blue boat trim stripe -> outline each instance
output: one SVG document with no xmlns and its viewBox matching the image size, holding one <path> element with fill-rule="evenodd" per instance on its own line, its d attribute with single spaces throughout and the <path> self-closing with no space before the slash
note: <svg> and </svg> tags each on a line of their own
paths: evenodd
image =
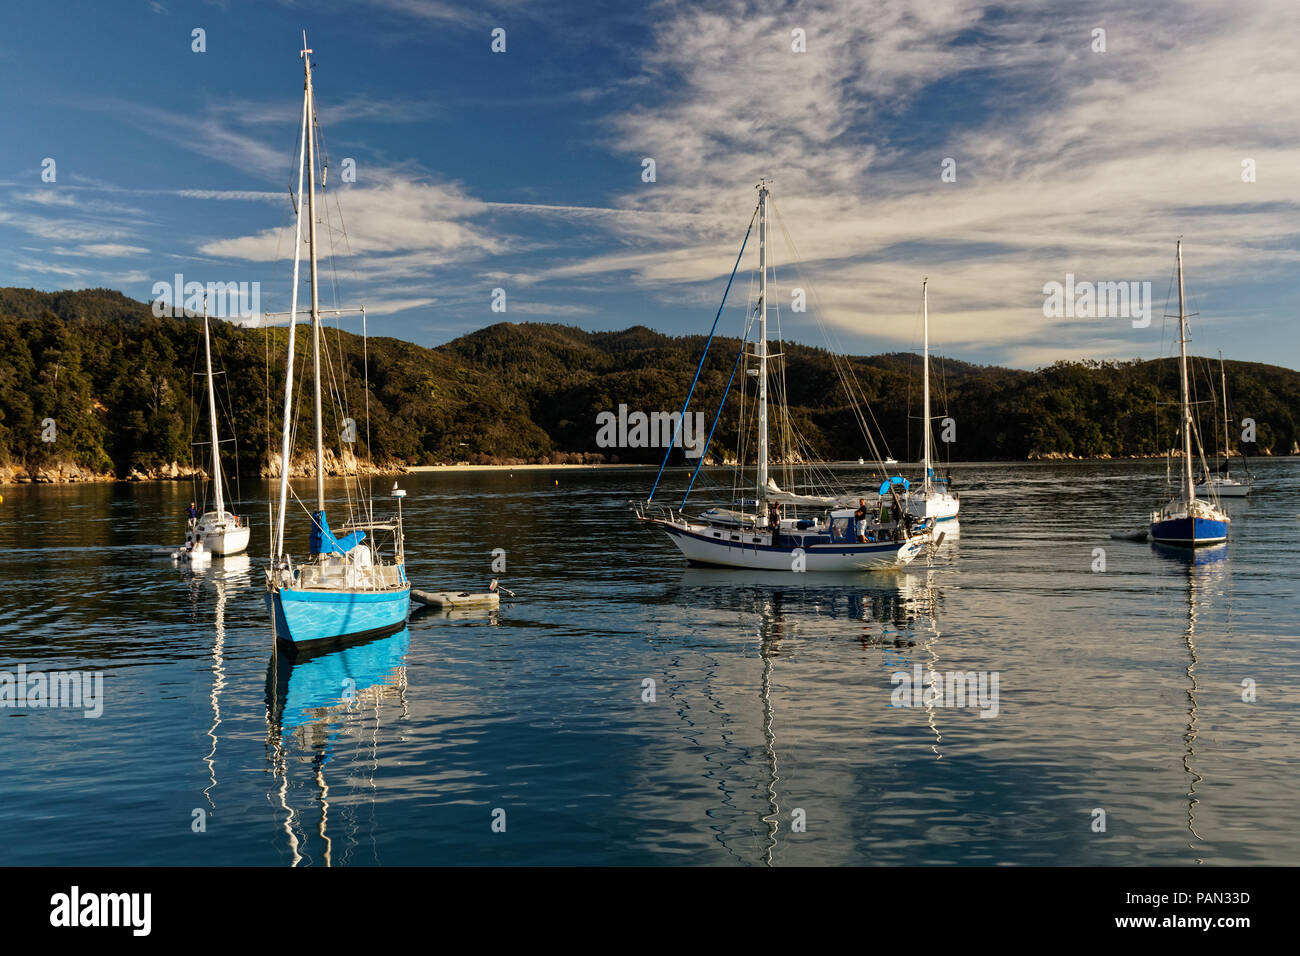
<svg viewBox="0 0 1300 956">
<path fill-rule="evenodd" d="M 895 552 L 907 542 L 888 542 L 865 545 L 813 545 L 803 549 L 806 554 L 824 554 L 847 555 Z M 667 524 L 663 524 L 664 530 L 671 534 L 681 534 L 707 543 L 724 545 L 745 550 L 766 551 L 792 555 L 794 547 L 776 547 L 768 545 L 726 540 L 700 534 Z"/>
</svg>

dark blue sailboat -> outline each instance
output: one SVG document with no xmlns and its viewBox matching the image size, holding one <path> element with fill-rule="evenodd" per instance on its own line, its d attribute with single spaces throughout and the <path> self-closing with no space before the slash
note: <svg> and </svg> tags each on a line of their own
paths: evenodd
<svg viewBox="0 0 1300 956">
<path fill-rule="evenodd" d="M 1179 301 L 1180 385 L 1182 415 L 1183 461 L 1180 496 L 1173 499 L 1161 509 L 1152 512 L 1149 530 L 1152 540 L 1159 543 L 1193 547 L 1222 544 L 1227 540 L 1230 517 L 1213 501 L 1197 497 L 1192 464 L 1192 434 L 1194 427 L 1190 402 L 1186 342 L 1187 318 L 1185 306 L 1181 245 L 1181 238 L 1177 245 L 1177 258 Z"/>
</svg>

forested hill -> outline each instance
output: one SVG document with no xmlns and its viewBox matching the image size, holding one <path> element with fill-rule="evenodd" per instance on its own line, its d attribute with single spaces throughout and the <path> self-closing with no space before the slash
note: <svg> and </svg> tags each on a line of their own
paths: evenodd
<svg viewBox="0 0 1300 956">
<path fill-rule="evenodd" d="M 395 339 L 373 338 L 368 342 L 371 451 L 376 462 L 420 464 L 511 459 L 658 461 L 659 450 L 598 448 L 596 415 L 623 405 L 646 412 L 678 410 L 696 368 L 704 337 L 667 337 L 643 327 L 597 334 L 562 325 L 500 323 L 431 350 Z M 59 461 L 118 476 L 191 461 L 191 441 L 202 441 L 201 337 L 196 319 L 154 318 L 149 306 L 107 289 L 51 293 L 0 288 L 0 464 L 35 470 Z M 1121 456 L 1156 454 L 1175 443 L 1176 362 L 1171 359 L 1117 363 L 1061 363 L 1033 372 L 938 359 L 935 366 L 935 413 L 954 419 L 956 441 L 946 449 L 952 459 L 1023 459 L 1030 455 Z M 278 433 L 286 330 L 245 329 L 221 321 L 213 323 L 214 361 L 225 373 L 217 384 L 225 432 L 236 434 L 241 470 L 259 472 Z M 853 459 L 868 454 L 828 352 L 798 345 L 784 346 L 791 420 L 808 443 L 827 459 Z M 1257 421 L 1257 444 L 1244 446 L 1246 454 L 1290 454 L 1300 438 L 1294 411 L 1300 406 L 1300 372 L 1265 364 L 1228 362 L 1228 389 L 1234 417 Z M 893 456 L 909 458 L 919 445 L 920 359 L 909 352 L 848 359 Z M 357 454 L 366 453 L 361 337 L 330 328 L 326 337 L 333 366 L 346 366 L 348 413 L 359 421 Z M 738 352 L 738 340 L 715 340 L 691 406 L 711 419 Z M 710 451 L 735 454 L 737 401 L 732 396 Z M 1209 402 L 1211 378 L 1217 391 L 1217 361 L 1195 360 L 1198 397 Z M 1201 431 L 1212 449 L 1212 406 L 1206 404 Z M 56 442 L 41 441 L 46 419 L 57 423 Z M 306 448 L 309 428 L 299 428 L 299 452 Z M 300 414 L 310 417 L 304 392 Z"/>
</svg>

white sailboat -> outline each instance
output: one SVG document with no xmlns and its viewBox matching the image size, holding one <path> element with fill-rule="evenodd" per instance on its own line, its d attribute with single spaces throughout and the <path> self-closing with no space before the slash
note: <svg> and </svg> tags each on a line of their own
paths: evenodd
<svg viewBox="0 0 1300 956">
<path fill-rule="evenodd" d="M 934 474 L 933 457 L 932 421 L 930 411 L 930 367 L 928 343 L 928 278 L 924 278 L 923 283 L 923 433 L 922 459 L 923 477 L 919 494 L 915 493 L 909 497 L 908 507 L 911 513 L 917 517 L 938 522 L 955 520 L 959 513 L 959 497 L 950 490 L 946 480 L 938 479 Z"/>
<path fill-rule="evenodd" d="M 192 558 L 198 548 L 216 556 L 234 555 L 245 550 L 250 539 L 250 526 L 240 517 L 226 510 L 221 464 L 208 318 L 205 299 L 203 323 L 207 398 L 209 409 L 209 436 L 211 447 L 211 476 L 214 500 L 213 509 L 192 520 L 189 551 Z"/>
<path fill-rule="evenodd" d="M 1152 540 L 1160 543 L 1194 547 L 1221 544 L 1227 541 L 1230 519 L 1214 501 L 1197 497 L 1192 465 L 1194 420 L 1192 416 L 1187 363 L 1187 316 L 1185 305 L 1181 243 L 1179 238 L 1177 245 L 1177 269 L 1179 304 L 1180 370 L 1180 388 L 1183 448 L 1182 470 L 1180 494 L 1162 508 L 1151 513 L 1149 532 Z"/>
<path fill-rule="evenodd" d="M 270 566 L 267 570 L 267 602 L 278 641 L 295 649 L 324 642 L 393 632 L 405 625 L 410 605 L 410 584 L 405 575 L 401 501 L 406 492 L 393 488 L 399 507 L 395 516 L 376 520 L 372 501 L 358 478 L 354 512 L 334 531 L 326 518 L 322 409 L 321 314 L 318 297 L 316 215 L 316 122 L 310 55 L 305 36 L 301 55 L 305 72 L 293 279 L 289 317 L 278 508 Z M 294 361 L 303 221 L 308 223 L 311 308 L 316 508 L 309 513 L 311 524 L 308 558 L 295 565 L 285 549 L 285 531 L 294 431 Z M 303 189 L 304 172 L 308 181 L 305 195 Z"/>
<path fill-rule="evenodd" d="M 728 507 L 714 507 L 693 518 L 681 513 L 692 490 L 689 486 L 679 508 L 664 510 L 653 503 L 654 489 L 646 501 L 633 506 L 639 519 L 663 531 L 691 564 L 793 572 L 881 570 L 905 566 L 926 548 L 931 539 L 930 525 L 906 512 L 907 484 L 903 479 L 887 479 L 878 489 L 853 491 L 834 487 L 829 473 L 819 476 L 825 493 L 806 494 L 780 488 L 770 474 L 769 405 L 769 361 L 774 357 L 768 348 L 769 190 L 766 181 L 758 183 L 759 292 L 756 311 L 758 330 L 751 349 L 745 350 L 754 319 L 748 319 L 740 357 L 749 361 L 742 383 L 752 377 L 756 384 L 756 479 L 751 492 L 745 488 Z M 779 460 L 788 468 L 798 461 L 810 477 L 817 464 L 804 449 L 788 448 Z M 696 477 L 705 459 L 706 448 L 701 451 Z M 780 421 L 789 423 L 783 401 Z M 738 470 L 738 481 L 746 480 Z"/>
<path fill-rule="evenodd" d="M 1215 473 L 1206 472 L 1196 486 L 1197 492 L 1206 496 L 1229 497 L 1247 497 L 1253 488 L 1253 477 L 1247 472 L 1244 478 L 1234 478 L 1230 471 L 1229 464 L 1231 453 L 1230 443 L 1231 421 L 1228 409 L 1226 387 L 1226 373 L 1221 351 L 1220 353 L 1221 379 L 1221 390 L 1224 412 L 1223 461 Z"/>
</svg>

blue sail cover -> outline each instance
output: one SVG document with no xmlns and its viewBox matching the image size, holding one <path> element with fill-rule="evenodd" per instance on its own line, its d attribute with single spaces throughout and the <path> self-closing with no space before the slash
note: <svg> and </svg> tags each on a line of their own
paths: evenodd
<svg viewBox="0 0 1300 956">
<path fill-rule="evenodd" d="M 900 476 L 896 476 L 882 482 L 878 493 L 883 496 L 889 493 L 891 485 L 900 485 L 905 492 L 911 485 L 907 479 Z"/>
<path fill-rule="evenodd" d="M 365 536 L 365 531 L 353 531 L 340 540 L 330 531 L 325 513 L 321 511 L 312 514 L 313 524 L 310 536 L 310 555 L 334 553 L 345 554 L 355 548 Z"/>
</svg>

